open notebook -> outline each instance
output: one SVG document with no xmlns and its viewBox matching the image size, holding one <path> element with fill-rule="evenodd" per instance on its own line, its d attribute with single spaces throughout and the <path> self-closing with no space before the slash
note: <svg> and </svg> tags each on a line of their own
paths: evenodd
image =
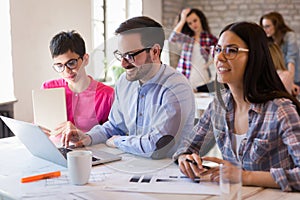
<svg viewBox="0 0 300 200">
<path fill-rule="evenodd" d="M 32 90 L 33 113 L 34 115 L 34 123 L 38 125 L 48 129 L 52 131 L 53 130 L 61 123 L 67 121 L 66 100 L 65 93 L 65 89 L 63 88 L 53 88 L 49 89 L 44 89 Z M 55 134 L 55 132 L 51 133 Z"/>
</svg>

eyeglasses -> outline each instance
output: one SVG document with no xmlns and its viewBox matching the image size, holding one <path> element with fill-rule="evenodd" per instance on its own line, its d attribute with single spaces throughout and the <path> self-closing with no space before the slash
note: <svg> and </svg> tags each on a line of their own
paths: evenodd
<svg viewBox="0 0 300 200">
<path fill-rule="evenodd" d="M 219 54 L 222 52 L 224 56 L 227 60 L 229 60 L 233 59 L 237 56 L 238 52 L 249 52 L 249 49 L 241 48 L 237 47 L 233 47 L 229 46 L 221 48 L 223 47 L 220 46 L 213 46 L 213 50 L 214 56 L 220 55 Z"/>
<path fill-rule="evenodd" d="M 114 50 L 114 55 L 117 60 L 122 61 L 120 60 L 125 59 L 128 63 L 132 63 L 135 62 L 135 56 L 136 56 L 144 51 L 146 51 L 148 54 L 149 52 L 152 47 L 147 47 L 145 48 L 144 48 L 136 52 L 132 53 L 125 53 L 123 54 L 117 50 L 115 52 Z"/>
<path fill-rule="evenodd" d="M 78 64 L 78 60 L 83 58 L 80 56 L 76 59 L 71 59 L 64 64 L 55 64 L 52 66 L 55 71 L 59 73 L 63 72 L 65 70 L 65 66 L 66 67 L 71 70 L 76 68 Z"/>
</svg>

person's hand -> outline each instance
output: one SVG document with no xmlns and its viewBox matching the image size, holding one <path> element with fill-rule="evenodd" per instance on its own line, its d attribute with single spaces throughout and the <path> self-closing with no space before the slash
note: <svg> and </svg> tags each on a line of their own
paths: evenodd
<svg viewBox="0 0 300 200">
<path fill-rule="evenodd" d="M 220 164 L 223 164 L 223 175 L 225 179 L 233 181 L 237 181 L 235 180 L 234 180 L 236 176 L 233 175 L 238 171 L 238 170 L 236 166 L 232 164 L 228 161 L 224 160 L 214 157 L 202 157 L 202 160 L 205 161 L 209 161 Z M 219 167 L 214 167 L 202 173 L 201 175 L 205 176 L 206 175 L 210 175 L 210 180 L 215 182 L 219 182 L 220 178 L 220 174 Z"/>
<path fill-rule="evenodd" d="M 40 126 L 39 127 L 49 138 L 51 135 L 51 131 L 48 129 L 44 127 Z"/>
<path fill-rule="evenodd" d="M 106 141 L 106 145 L 110 147 L 116 148 L 116 145 L 114 144 L 114 140 L 119 137 L 121 136 L 119 135 L 115 135 L 113 136 Z"/>
<path fill-rule="evenodd" d="M 180 20 L 184 22 L 185 24 L 188 13 L 192 10 L 190 8 L 186 8 L 182 10 L 181 15 L 181 19 Z"/>
<path fill-rule="evenodd" d="M 55 130 L 59 134 L 61 134 L 61 139 L 63 146 L 68 147 L 69 147 L 69 143 L 71 142 L 73 143 L 75 147 L 80 147 L 87 146 L 91 144 L 91 138 L 73 125 L 74 124 L 69 121 L 59 125 Z"/>
<path fill-rule="evenodd" d="M 195 177 L 200 177 L 201 173 L 205 171 L 205 169 L 203 168 L 201 159 L 198 154 L 192 153 L 194 154 L 184 154 L 179 156 L 178 161 L 179 167 L 182 173 L 183 173 L 192 179 L 195 179 Z"/>
</svg>

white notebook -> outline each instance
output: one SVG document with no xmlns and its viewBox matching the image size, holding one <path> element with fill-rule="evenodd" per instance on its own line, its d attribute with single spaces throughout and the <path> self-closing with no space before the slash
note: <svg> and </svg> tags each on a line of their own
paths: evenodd
<svg viewBox="0 0 300 200">
<path fill-rule="evenodd" d="M 60 124 L 66 121 L 67 121 L 66 100 L 65 93 L 65 89 L 63 88 L 52 88 L 50 89 L 46 89 L 32 90 L 33 113 L 34 115 L 34 123 L 38 125 L 48 129 L 52 131 L 53 130 Z"/>
</svg>

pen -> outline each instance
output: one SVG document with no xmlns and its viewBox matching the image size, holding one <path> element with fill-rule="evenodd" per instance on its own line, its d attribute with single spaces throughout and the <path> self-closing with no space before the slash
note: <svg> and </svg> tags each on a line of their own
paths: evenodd
<svg viewBox="0 0 300 200">
<path fill-rule="evenodd" d="M 197 165 L 197 162 L 193 160 L 191 160 L 187 158 L 185 160 L 190 163 L 193 163 L 191 164 Z M 204 169 L 211 169 L 211 167 L 204 165 L 202 165 Z"/>
<path fill-rule="evenodd" d="M 35 181 L 41 180 L 43 179 L 47 179 L 51 178 L 58 177 L 62 174 L 61 173 L 60 171 L 56 171 L 54 172 L 46 173 L 38 175 L 31 176 L 27 177 L 21 178 L 21 182 L 24 183 Z"/>
</svg>

